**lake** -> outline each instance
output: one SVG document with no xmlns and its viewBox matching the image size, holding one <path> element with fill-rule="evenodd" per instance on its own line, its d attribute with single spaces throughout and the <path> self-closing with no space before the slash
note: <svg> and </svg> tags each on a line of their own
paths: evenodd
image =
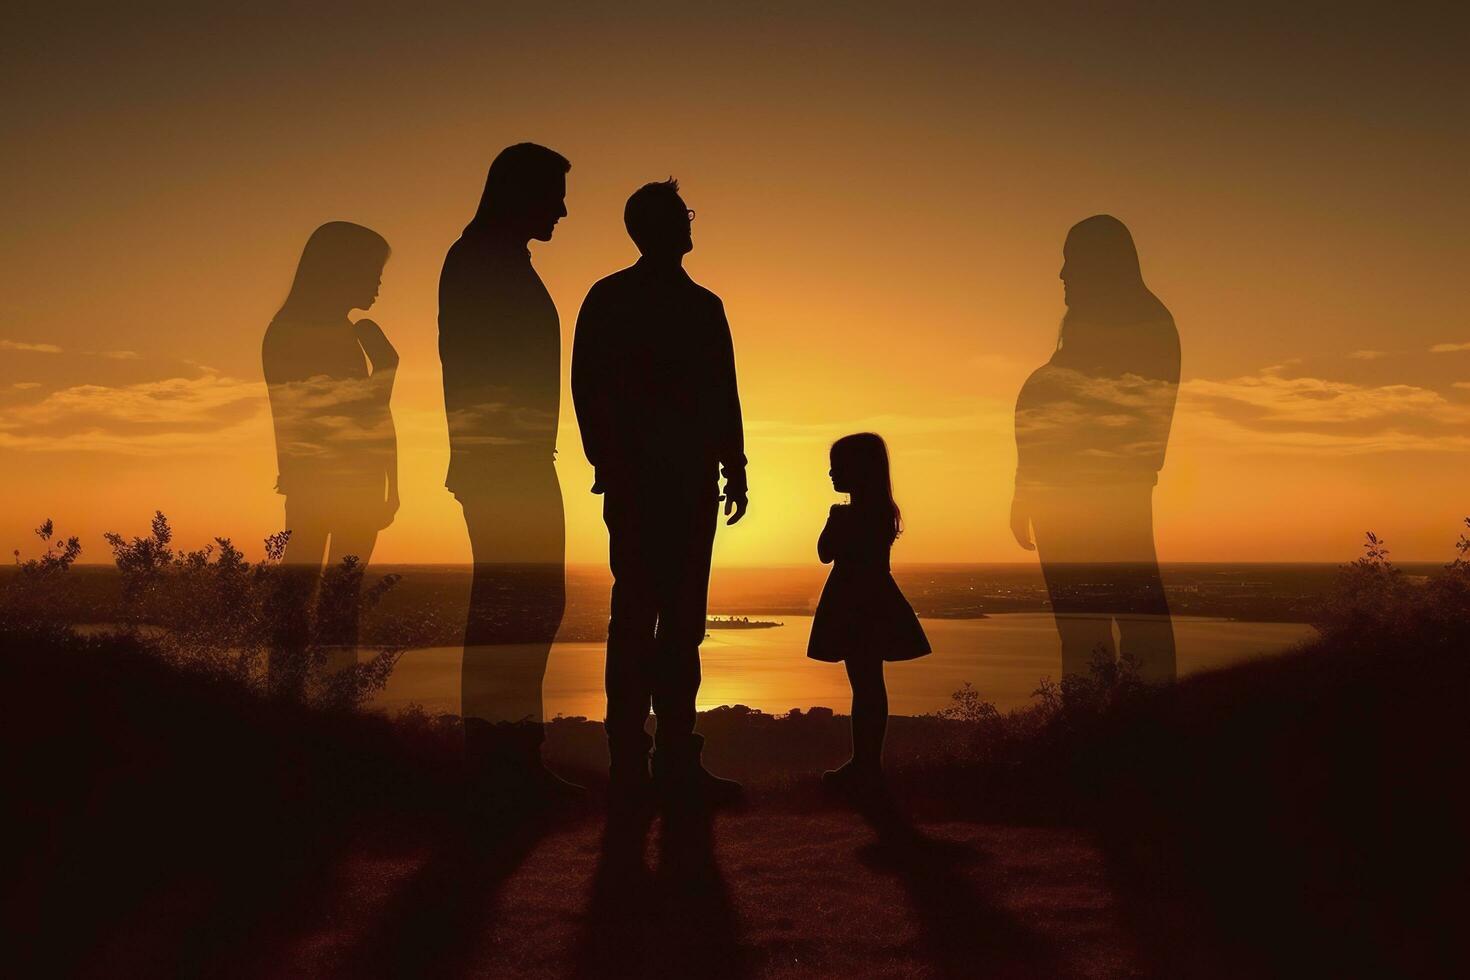
<svg viewBox="0 0 1470 980">
<path fill-rule="evenodd" d="M 951 694 L 967 682 L 1003 710 L 1028 703 L 1042 676 L 1059 677 L 1061 649 L 1050 613 L 1012 613 L 977 619 L 924 619 L 923 624 L 935 653 L 919 660 L 890 665 L 887 674 L 892 714 L 924 714 L 948 706 Z M 699 710 L 738 703 L 772 714 L 822 705 L 846 714 L 850 695 L 842 665 L 815 662 L 804 657 L 811 621 L 810 616 L 751 616 L 785 623 L 770 629 L 712 630 L 702 647 L 703 678 Z M 1310 626 L 1298 623 L 1255 623 L 1204 617 L 1174 616 L 1180 676 L 1279 652 L 1316 635 Z M 393 711 L 415 702 L 432 712 L 459 712 L 460 647 L 436 647 L 406 652 L 375 705 Z M 553 646 L 543 689 L 546 714 L 603 718 L 603 643 L 569 642 Z M 712 616 L 747 615 L 740 610 L 712 609 Z"/>
</svg>

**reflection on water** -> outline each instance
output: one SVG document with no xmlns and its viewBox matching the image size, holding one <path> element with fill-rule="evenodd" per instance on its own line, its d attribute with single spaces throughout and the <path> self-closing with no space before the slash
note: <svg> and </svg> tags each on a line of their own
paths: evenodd
<svg viewBox="0 0 1470 980">
<path fill-rule="evenodd" d="M 968 681 L 1002 710 L 1028 703 L 1040 677 L 1060 675 L 1061 653 L 1053 616 L 1045 613 L 1017 613 L 978 619 L 925 619 L 924 626 L 935 652 L 921 661 L 892 665 L 887 675 L 892 713 L 916 715 L 947 706 L 951 693 Z M 785 626 L 773 629 L 711 632 L 702 647 L 703 681 L 698 702 L 699 711 L 737 702 L 770 713 L 783 713 L 795 707 L 829 706 L 845 714 L 851 694 L 841 665 L 818 663 L 804 657 L 811 617 L 782 615 Z M 1280 651 L 1314 635 L 1311 627 L 1296 623 L 1251 623 L 1200 617 L 1174 617 L 1180 676 Z M 603 674 L 604 644 L 593 642 L 567 642 L 554 645 L 544 681 L 545 716 L 567 715 L 601 719 L 604 709 Z M 461 648 L 439 647 L 407 652 L 376 704 L 394 710 L 416 702 L 432 712 L 458 712 Z M 742 615 L 739 610 L 713 610 L 712 615 Z"/>
</svg>

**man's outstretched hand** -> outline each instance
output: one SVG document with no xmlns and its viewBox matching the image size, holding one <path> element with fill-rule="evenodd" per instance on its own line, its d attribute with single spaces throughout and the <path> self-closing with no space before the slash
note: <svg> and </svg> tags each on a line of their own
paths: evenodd
<svg viewBox="0 0 1470 980">
<path fill-rule="evenodd" d="M 748 497 L 746 492 L 731 492 L 727 491 L 724 495 L 724 514 L 729 518 L 726 525 L 732 525 L 740 521 L 746 512 L 748 505 Z"/>
</svg>

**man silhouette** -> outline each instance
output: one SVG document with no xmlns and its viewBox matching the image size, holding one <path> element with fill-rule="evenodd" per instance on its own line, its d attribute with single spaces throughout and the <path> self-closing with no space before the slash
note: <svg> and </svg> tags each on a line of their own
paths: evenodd
<svg viewBox="0 0 1470 980">
<path fill-rule="evenodd" d="M 585 453 L 597 472 L 593 493 L 603 493 L 613 584 L 606 667 L 607 720 L 614 791 L 637 795 L 648 786 L 650 740 L 644 730 L 651 704 L 657 723 L 652 782 L 669 800 L 729 802 L 739 795 L 739 784 L 711 776 L 699 762 L 703 741 L 694 729 L 712 547 L 719 514 L 719 477 L 723 466 L 725 511 L 731 525 L 742 519 L 747 503 L 743 433 L 730 329 L 719 297 L 693 282 L 682 267 L 683 256 L 692 250 L 692 217 L 672 179 L 643 186 L 627 200 L 624 225 L 642 255 L 637 263 L 594 284 L 582 306 L 576 327 L 571 386 Z"/>
<path fill-rule="evenodd" d="M 463 506 L 474 562 L 462 674 L 463 714 L 467 760 L 500 802 L 515 808 L 572 789 L 542 766 L 542 682 L 551 646 L 564 612 L 564 514 L 554 460 L 560 399 L 560 328 L 557 310 L 530 260 L 529 240 L 549 241 L 565 210 L 567 159 L 545 147 L 525 142 L 504 149 L 491 164 L 477 213 L 447 254 L 440 281 L 439 341 L 451 453 L 446 485 Z"/>
</svg>

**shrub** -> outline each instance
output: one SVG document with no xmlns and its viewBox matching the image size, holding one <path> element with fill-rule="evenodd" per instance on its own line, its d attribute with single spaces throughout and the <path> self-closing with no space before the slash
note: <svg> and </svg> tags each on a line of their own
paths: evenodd
<svg viewBox="0 0 1470 980">
<path fill-rule="evenodd" d="M 1407 576 L 1389 560 L 1387 544 L 1373 532 L 1367 532 L 1364 556 L 1342 567 L 1334 587 L 1317 610 L 1312 622 L 1321 635 L 1320 647 L 1327 650 L 1392 653 L 1410 644 L 1421 650 L 1470 651 L 1470 537 L 1462 533 L 1456 544 L 1456 557 L 1439 572 L 1422 581 Z M 1470 518 L 1465 519 L 1465 527 L 1470 530 Z"/>
<path fill-rule="evenodd" d="M 362 612 L 375 606 L 400 578 L 386 575 L 364 590 L 364 569 L 353 556 L 320 575 L 315 568 L 282 565 L 289 530 L 265 538 L 263 560 L 251 563 L 228 537 L 191 553 L 172 550 L 172 530 L 161 511 L 151 521 L 150 534 L 128 540 L 116 532 L 105 535 L 123 582 L 123 618 L 128 629 L 145 634 L 153 647 L 166 659 L 182 667 L 224 677 L 286 699 L 332 709 L 356 707 L 385 685 L 406 643 L 381 640 L 369 658 L 357 657 L 357 628 Z"/>
<path fill-rule="evenodd" d="M 0 631 L 18 637 L 59 637 L 68 633 L 68 626 L 56 612 L 70 583 L 67 573 L 83 551 L 79 538 L 74 536 L 61 540 L 53 540 L 55 533 L 53 521 L 48 518 L 34 532 L 46 546 L 45 552 L 38 557 L 22 560 L 20 551 L 15 549 L 16 574 L 10 577 L 0 589 Z"/>
<path fill-rule="evenodd" d="M 385 685 L 400 654 L 426 628 L 422 622 L 389 624 L 376 630 L 371 655 L 358 655 L 358 624 L 364 612 L 376 606 L 400 579 L 389 574 L 364 588 L 364 567 L 351 557 L 325 572 L 281 564 L 290 532 L 275 533 L 264 540 L 264 558 L 253 563 L 226 537 L 195 551 L 174 550 L 172 529 L 165 515 L 156 511 L 147 534 L 129 539 L 112 531 L 105 536 L 121 581 L 121 601 L 112 617 L 118 629 L 162 659 L 178 667 L 223 679 L 288 700 L 328 709 L 356 708 Z M 47 547 L 43 555 L 23 561 L 16 552 L 17 571 L 0 587 L 0 632 L 18 642 L 43 636 L 60 641 L 73 635 L 66 618 L 57 611 L 73 605 L 64 595 L 69 579 L 67 573 L 82 551 L 78 537 L 56 540 L 53 522 L 48 520 L 35 531 Z"/>
</svg>

